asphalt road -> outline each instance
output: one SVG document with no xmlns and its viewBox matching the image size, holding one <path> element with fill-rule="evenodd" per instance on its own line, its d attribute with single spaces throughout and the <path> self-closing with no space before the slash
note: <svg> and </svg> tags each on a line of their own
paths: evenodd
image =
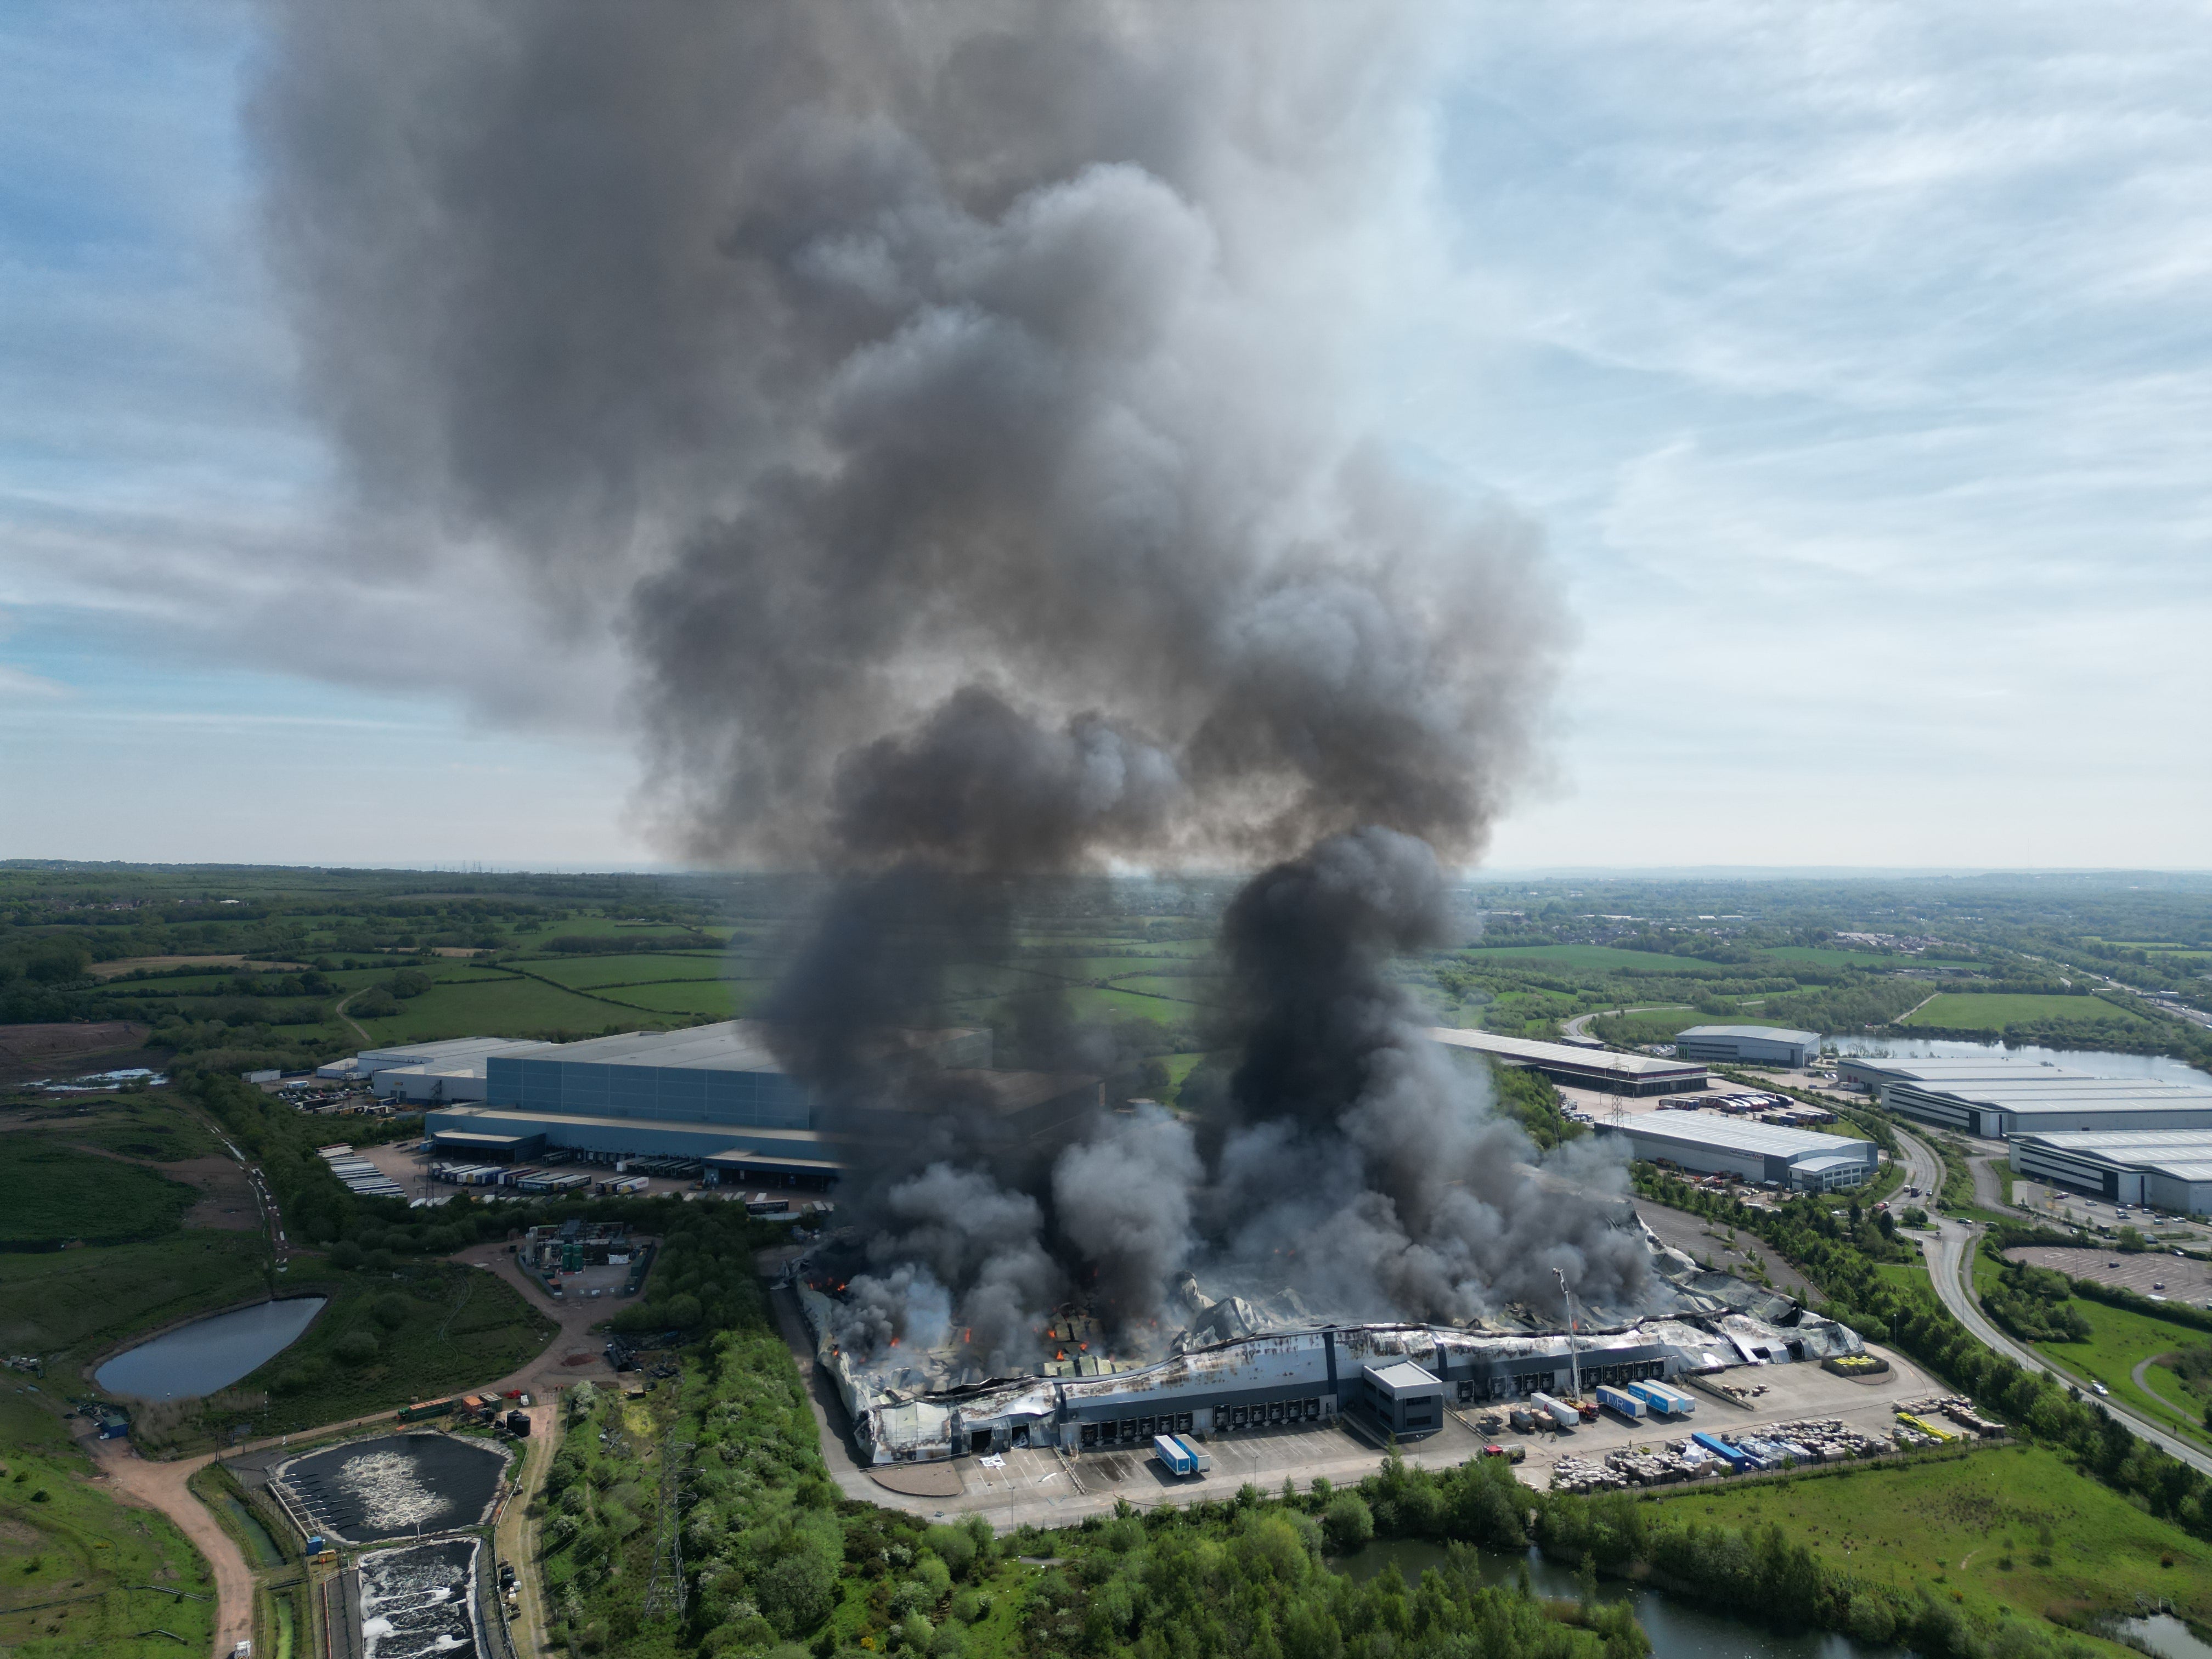
<svg viewBox="0 0 2212 1659">
<path fill-rule="evenodd" d="M 2029 1370 L 2050 1374 L 2064 1383 L 2072 1382 L 2025 1345 L 2013 1340 L 1985 1317 L 1972 1294 L 1968 1270 L 1978 1233 L 1974 1225 L 1938 1217 L 1934 1221 L 1936 1236 L 1922 1243 L 1936 1291 L 1947 1307 L 1978 1340 Z M 2212 1456 L 2178 1439 L 2133 1413 L 2109 1396 L 2097 1401 L 2129 1431 L 2209 1475 L 2212 1475 Z M 1940 1190 L 1942 1165 L 1935 1152 L 1913 1135 L 1899 1129 L 1896 1136 L 1911 1166 L 1913 1181 L 1926 1190 Z"/>
</svg>

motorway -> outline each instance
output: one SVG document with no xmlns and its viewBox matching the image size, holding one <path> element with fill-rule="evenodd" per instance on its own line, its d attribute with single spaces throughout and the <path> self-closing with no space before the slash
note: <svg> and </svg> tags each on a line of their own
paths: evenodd
<svg viewBox="0 0 2212 1659">
<path fill-rule="evenodd" d="M 1975 1224 L 1930 1215 L 1936 1237 L 1923 1241 L 1922 1247 L 1936 1293 L 1952 1314 L 1979 1340 L 2029 1370 L 2047 1373 L 2064 1383 L 2073 1382 L 2028 1347 L 2004 1334 L 1984 1315 L 1972 1291 L 1968 1270 L 1978 1237 Z M 2208 1475 L 2212 1475 L 2212 1456 L 2159 1429 L 2110 1397 L 2096 1401 L 2133 1433 Z M 1941 1192 L 1943 1171 L 1941 1158 L 1917 1137 L 1900 1129 L 1895 1132 L 1911 1167 L 1910 1181 L 1929 1194 Z"/>
</svg>

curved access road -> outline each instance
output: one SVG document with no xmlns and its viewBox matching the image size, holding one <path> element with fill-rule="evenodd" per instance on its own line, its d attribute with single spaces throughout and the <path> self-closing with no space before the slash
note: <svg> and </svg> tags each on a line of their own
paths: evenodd
<svg viewBox="0 0 2212 1659">
<path fill-rule="evenodd" d="M 2074 1381 L 2027 1347 L 2004 1334 L 1984 1314 L 1973 1293 L 1969 1269 L 1977 1240 L 1977 1230 L 1970 1224 L 1940 1217 L 1935 1222 L 1936 1235 L 1922 1244 L 1936 1291 L 1950 1312 L 1979 1340 L 2029 1370 L 2046 1373 L 2066 1383 Z M 2206 1474 L 2212 1475 L 2212 1455 L 2181 1441 L 2140 1417 L 2109 1396 L 2097 1402 L 2131 1432 Z M 1897 1137 L 1917 1176 L 1928 1170 L 1940 1191 L 1941 1161 L 1923 1142 L 1899 1129 Z"/>
<path fill-rule="evenodd" d="M 191 1476 L 211 1460 L 211 1454 L 172 1462 L 157 1463 L 138 1459 L 127 1439 L 88 1442 L 86 1445 L 113 1494 L 125 1503 L 157 1510 L 170 1519 L 210 1564 L 216 1597 L 214 1655 L 228 1656 L 252 1635 L 254 1579 L 240 1547 L 185 1484 Z"/>
</svg>

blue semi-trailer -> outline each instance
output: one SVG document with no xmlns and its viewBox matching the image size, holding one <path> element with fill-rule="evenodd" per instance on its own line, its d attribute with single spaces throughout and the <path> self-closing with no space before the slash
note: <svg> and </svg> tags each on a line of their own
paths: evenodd
<svg viewBox="0 0 2212 1659">
<path fill-rule="evenodd" d="M 1727 1462 L 1733 1470 L 1754 1466 L 1749 1454 L 1708 1432 L 1699 1431 L 1692 1435 L 1692 1440 Z"/>
</svg>

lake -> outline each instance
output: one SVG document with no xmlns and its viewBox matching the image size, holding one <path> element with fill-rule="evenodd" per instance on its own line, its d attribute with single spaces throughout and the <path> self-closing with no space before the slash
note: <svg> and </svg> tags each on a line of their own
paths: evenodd
<svg viewBox="0 0 2212 1659">
<path fill-rule="evenodd" d="M 309 1297 L 272 1301 L 203 1319 L 167 1333 L 115 1356 L 100 1367 L 94 1378 L 101 1388 L 117 1395 L 155 1401 L 208 1395 L 238 1381 L 297 1340 L 326 1303 L 326 1297 Z"/>
<path fill-rule="evenodd" d="M 1899 1058 L 1954 1058 L 2008 1057 L 2026 1064 L 2047 1064 L 2095 1075 L 2119 1078 L 2146 1078 L 2198 1088 L 2212 1088 L 2212 1075 L 2170 1057 L 2106 1051 L 2080 1051 L 2047 1048 L 2029 1045 L 2009 1048 L 1999 1042 L 1856 1036 L 1823 1036 L 1822 1046 L 1845 1055 L 1854 1054 Z"/>
<path fill-rule="evenodd" d="M 1651 1642 L 1654 1659 L 1900 1659 L 1901 1650 L 1858 1643 L 1838 1633 L 1809 1631 L 1789 1632 L 1687 1606 L 1657 1590 L 1601 1579 L 1597 1594 L 1603 1601 L 1628 1601 Z M 1330 1561 L 1331 1568 L 1363 1581 L 1394 1561 L 1411 1584 L 1431 1565 L 1442 1567 L 1448 1553 L 1444 1547 L 1414 1540 L 1371 1544 L 1352 1556 Z M 1477 1552 L 1484 1580 L 1495 1585 L 1510 1583 L 1524 1562 L 1534 1592 L 1547 1598 L 1576 1599 L 1579 1593 L 1573 1571 L 1546 1559 L 1533 1547 L 1523 1556 L 1485 1550 Z"/>
</svg>

